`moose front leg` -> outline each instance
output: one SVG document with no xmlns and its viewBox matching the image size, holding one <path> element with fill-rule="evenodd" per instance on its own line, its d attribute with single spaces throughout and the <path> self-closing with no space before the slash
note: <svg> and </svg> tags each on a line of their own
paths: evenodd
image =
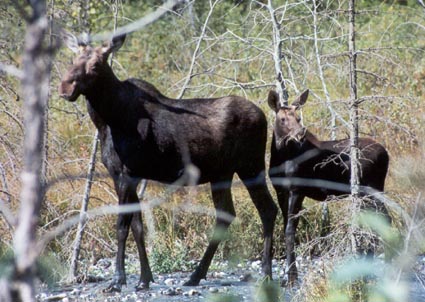
<svg viewBox="0 0 425 302">
<path fill-rule="evenodd" d="M 125 246 L 129 231 L 130 224 L 132 219 L 133 214 L 119 214 L 117 221 L 117 229 L 118 249 L 116 257 L 116 268 L 114 276 L 110 285 L 103 292 L 121 292 L 122 285 L 126 285 L 125 264 Z"/>
<path fill-rule="evenodd" d="M 116 256 L 116 268 L 114 276 L 111 283 L 103 292 L 120 292 L 122 288 L 122 285 L 126 285 L 125 262 L 125 247 L 129 232 L 129 229 L 133 219 L 133 213 L 119 213 L 116 227 L 118 244 L 118 248 Z M 114 177 L 114 182 L 119 201 L 119 205 L 126 205 L 126 204 L 138 202 L 137 196 L 135 192 L 138 182 L 122 174 L 117 177 Z"/>
<path fill-rule="evenodd" d="M 132 232 L 138 249 L 140 264 L 140 279 L 138 284 L 136 287 L 136 291 L 149 289 L 149 283 L 154 281 L 152 273 L 149 264 L 145 246 L 144 237 L 144 232 L 142 220 L 140 211 L 133 214 L 131 226 Z"/>
</svg>

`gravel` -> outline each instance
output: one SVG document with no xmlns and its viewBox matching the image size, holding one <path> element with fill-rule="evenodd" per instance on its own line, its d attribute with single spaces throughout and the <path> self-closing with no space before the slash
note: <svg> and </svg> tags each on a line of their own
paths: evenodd
<svg viewBox="0 0 425 302">
<path fill-rule="evenodd" d="M 248 302 L 261 300 L 258 296 L 258 284 L 262 282 L 261 261 L 246 261 L 233 266 L 226 262 L 213 262 L 206 280 L 202 280 L 199 286 L 193 287 L 183 286 L 184 282 L 188 280 L 191 272 L 176 272 L 169 274 L 154 274 L 155 282 L 150 284 L 150 290 L 135 292 L 134 288 L 138 281 L 138 260 L 133 256 L 129 256 L 126 260 L 127 286 L 123 286 L 122 292 L 110 294 L 102 291 L 110 283 L 114 270 L 114 259 L 101 259 L 96 264 L 89 267 L 87 277 L 80 279 L 81 283 L 76 283 L 68 285 L 63 284 L 49 289 L 44 285 L 40 286 L 37 300 L 41 302 L 54 301 L 68 302 L 73 301 L 80 301 L 85 302 L 100 301 L 113 302 L 117 301 L 136 302 L 147 302 L 151 301 L 164 302 L 180 301 L 182 302 L 203 301 L 211 302 L 215 301 Z M 409 302 L 425 301 L 425 257 L 418 257 L 414 273 L 405 274 L 405 280 L 409 287 Z M 301 282 L 306 269 L 313 269 L 319 273 L 322 267 L 323 261 L 319 258 L 311 260 L 298 257 L 297 260 Z M 273 275 L 277 280 L 283 277 L 284 262 L 273 260 Z M 281 295 L 285 301 L 291 301 L 292 294 L 296 293 L 281 288 Z"/>
</svg>

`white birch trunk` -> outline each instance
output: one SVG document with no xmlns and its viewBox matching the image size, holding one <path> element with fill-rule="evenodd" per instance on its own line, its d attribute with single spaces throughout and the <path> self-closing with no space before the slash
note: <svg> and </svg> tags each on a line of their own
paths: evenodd
<svg viewBox="0 0 425 302">
<path fill-rule="evenodd" d="M 17 301 L 35 301 L 34 274 L 34 266 L 38 255 L 35 248 L 37 239 L 36 234 L 41 205 L 44 197 L 44 183 L 42 174 L 44 153 L 45 111 L 49 87 L 49 78 L 51 62 L 50 53 L 45 46 L 45 38 L 48 26 L 45 1 L 41 0 L 29 1 L 32 8 L 32 15 L 29 21 L 25 38 L 25 49 L 23 59 L 23 76 L 22 81 L 23 109 L 25 133 L 23 146 L 24 150 L 23 170 L 21 174 L 22 187 L 20 198 L 21 202 L 18 217 L 18 223 L 13 240 L 13 246 L 15 254 L 15 273 L 13 279 L 17 294 Z"/>
<path fill-rule="evenodd" d="M 271 19 L 272 23 L 273 34 L 272 38 L 273 44 L 273 56 L 276 78 L 276 89 L 279 96 L 280 101 L 282 105 L 288 105 L 288 100 L 289 96 L 286 88 L 283 75 L 282 64 L 282 42 L 280 33 L 281 29 L 281 24 L 277 20 L 274 7 L 271 0 L 268 0 L 267 8 L 270 14 Z"/>
<path fill-rule="evenodd" d="M 359 155 L 358 144 L 359 126 L 358 107 L 357 82 L 356 61 L 357 57 L 355 45 L 355 0 L 349 0 L 349 38 L 348 42 L 349 52 L 349 73 L 350 82 L 349 80 L 350 96 L 350 146 L 351 168 L 351 194 L 353 199 L 357 199 L 359 195 Z"/>
</svg>

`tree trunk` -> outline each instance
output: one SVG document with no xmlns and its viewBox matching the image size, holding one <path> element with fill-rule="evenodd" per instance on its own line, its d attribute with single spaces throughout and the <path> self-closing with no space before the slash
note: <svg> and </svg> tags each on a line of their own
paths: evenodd
<svg viewBox="0 0 425 302">
<path fill-rule="evenodd" d="M 72 253 L 69 273 L 68 277 L 68 281 L 73 281 L 77 275 L 78 264 L 78 260 L 80 252 L 81 243 L 87 219 L 87 212 L 94 175 L 96 162 L 96 156 L 98 147 L 99 134 L 97 130 L 95 136 L 93 140 L 92 147 L 86 182 L 84 194 L 83 199 L 81 204 L 80 217 L 77 229 L 76 237 L 74 241 L 73 251 Z"/>
<path fill-rule="evenodd" d="M 351 168 L 351 194 L 353 199 L 357 199 L 359 195 L 359 161 L 358 138 L 359 133 L 358 116 L 358 107 L 357 82 L 356 61 L 357 57 L 355 45 L 355 0 L 349 0 L 349 38 L 348 42 L 349 52 L 349 73 L 350 82 L 349 80 L 350 98 L 350 146 Z"/>
<path fill-rule="evenodd" d="M 35 301 L 34 276 L 35 278 L 34 268 L 37 257 L 36 247 L 36 233 L 41 206 L 44 196 L 44 183 L 42 174 L 44 153 L 45 111 L 48 96 L 51 61 L 51 51 L 45 47 L 45 38 L 48 27 L 48 22 L 46 16 L 46 3 L 42 0 L 29 1 L 32 9 L 32 14 L 28 21 L 28 25 L 25 40 L 25 47 L 23 59 L 23 77 L 21 83 L 24 107 L 23 111 L 25 132 L 23 146 L 23 170 L 21 174 L 22 188 L 20 197 L 21 201 L 18 218 L 18 225 L 14 234 L 13 245 L 15 256 L 14 263 L 15 269 L 13 279 L 18 301 Z"/>
<path fill-rule="evenodd" d="M 275 69 L 276 77 L 276 89 L 279 96 L 280 101 L 282 105 L 288 105 L 288 98 L 289 98 L 287 90 L 284 81 L 282 67 L 282 42 L 280 32 L 281 28 L 281 24 L 277 20 L 274 7 L 271 0 L 268 0 L 267 8 L 270 14 L 271 19 L 272 23 L 273 35 L 273 57 Z"/>
</svg>

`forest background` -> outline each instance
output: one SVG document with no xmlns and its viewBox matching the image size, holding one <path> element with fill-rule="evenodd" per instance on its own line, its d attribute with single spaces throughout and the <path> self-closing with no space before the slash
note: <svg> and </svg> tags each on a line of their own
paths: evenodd
<svg viewBox="0 0 425 302">
<path fill-rule="evenodd" d="M 141 78 L 153 84 L 166 95 L 172 97 L 212 97 L 233 94 L 247 97 L 261 107 L 268 116 L 271 137 L 272 114 L 267 106 L 266 98 L 269 90 L 274 88 L 276 75 L 273 54 L 273 25 L 264 1 L 187 1 L 153 24 L 128 35 L 125 45 L 114 57 L 114 70 L 120 79 L 130 77 Z M 387 197 L 399 205 L 392 209 L 395 226 L 403 237 L 410 239 L 403 245 L 410 254 L 424 251 L 423 241 L 412 239 L 412 220 L 419 231 L 423 228 L 418 210 L 421 204 L 424 174 L 421 164 L 425 159 L 422 140 L 424 121 L 423 96 L 425 92 L 425 8 L 413 0 L 383 1 L 356 1 L 356 26 L 358 93 L 360 101 L 360 134 L 374 138 L 386 146 L 391 158 L 386 190 Z M 291 100 L 307 87 L 311 91 L 310 101 L 302 111 L 304 124 L 322 139 L 347 138 L 349 131 L 349 85 L 347 0 L 324 1 L 273 1 L 276 17 L 281 24 L 282 64 L 285 81 Z M 40 236 L 47 234 L 69 218 L 78 214 L 84 197 L 95 131 L 82 99 L 71 104 L 59 98 L 56 88 L 63 73 L 71 62 L 74 54 L 62 47 L 53 59 L 47 115 L 45 159 L 43 175 L 48 186 L 39 227 Z M 170 190 L 158 183 L 148 182 L 143 202 L 159 203 L 145 216 L 148 226 L 148 248 L 153 270 L 159 272 L 191 267 L 191 260 L 199 258 L 205 248 L 214 217 L 204 213 L 212 206 L 207 187 Z M 18 208 L 21 188 L 20 173 L 22 167 L 23 117 L 19 80 L 8 72 L 1 72 L 0 84 L 0 200 L 14 211 Z M 47 11 L 53 38 L 56 25 L 76 34 L 84 32 L 99 33 L 130 23 L 156 9 L 164 1 L 83 1 L 56 1 L 47 1 Z M 216 258 L 237 262 L 243 259 L 258 259 L 261 253 L 261 222 L 245 190 L 237 182 L 233 194 L 238 218 L 232 225 L 227 239 L 221 245 Z M 349 221 L 349 199 L 329 203 L 331 218 L 331 235 L 311 245 L 311 239 L 320 238 L 322 205 L 310 200 L 306 201 L 299 229 L 300 254 L 311 254 L 320 245 L 322 250 L 331 250 L 344 236 Z M 80 258 L 81 271 L 98 259 L 113 256 L 116 250 L 115 215 L 103 215 L 88 220 Z M 6 0 L 0 7 L 0 64 L 21 67 L 25 28 L 22 12 Z M 60 278 L 66 274 L 76 227 L 50 241 L 43 255 L 56 264 L 56 273 Z M 89 209 L 117 203 L 112 184 L 102 164 L 96 160 L 96 174 L 91 187 Z M 4 254 L 11 245 L 13 227 L 0 215 L 0 246 Z M 284 256 L 283 222 L 279 218 L 275 236 L 275 258 Z M 136 253 L 134 243 L 129 239 L 129 253 Z"/>
</svg>

